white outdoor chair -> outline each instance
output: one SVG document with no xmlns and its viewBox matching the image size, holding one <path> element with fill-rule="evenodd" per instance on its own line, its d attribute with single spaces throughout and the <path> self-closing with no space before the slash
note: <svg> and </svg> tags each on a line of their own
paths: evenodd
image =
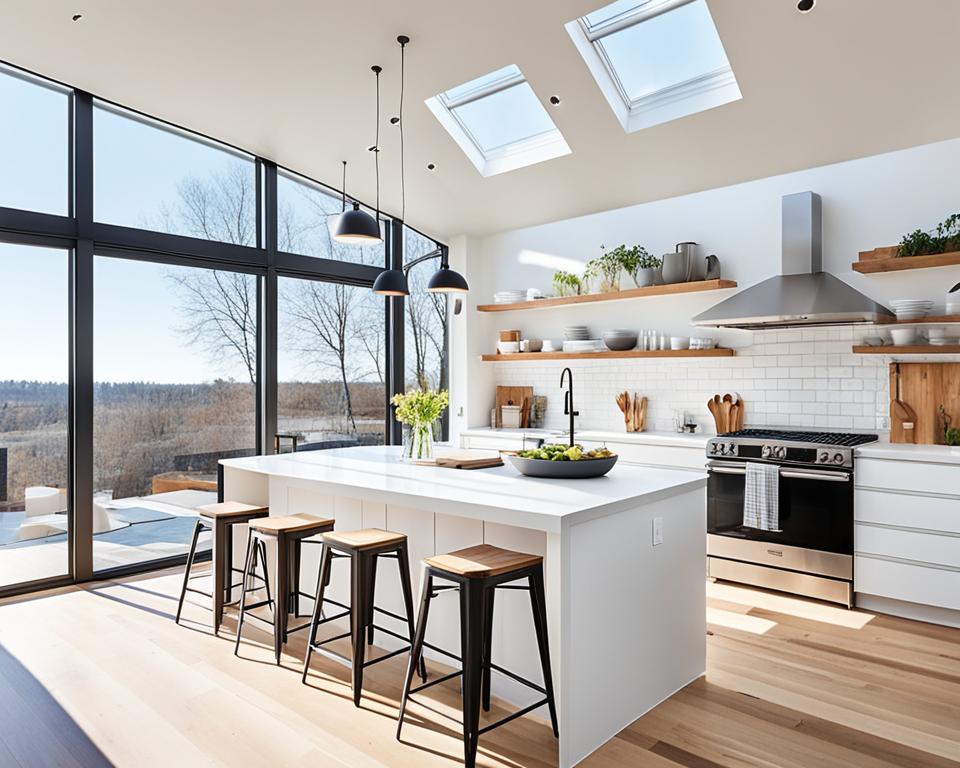
<svg viewBox="0 0 960 768">
<path fill-rule="evenodd" d="M 67 501 L 65 493 L 56 487 L 37 486 L 25 488 L 25 514 L 27 518 L 55 514 L 66 511 Z"/>
</svg>

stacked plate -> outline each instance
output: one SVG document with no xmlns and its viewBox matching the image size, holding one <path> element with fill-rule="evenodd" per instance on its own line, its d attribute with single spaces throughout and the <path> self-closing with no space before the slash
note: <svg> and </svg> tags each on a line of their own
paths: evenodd
<svg viewBox="0 0 960 768">
<path fill-rule="evenodd" d="M 565 340 L 563 343 L 563 352 L 581 353 L 588 352 L 595 352 L 600 350 L 599 346 L 602 342 L 598 339 L 585 339 L 583 340 Z"/>
<path fill-rule="evenodd" d="M 499 291 L 494 294 L 494 303 L 515 303 L 525 301 L 527 298 L 527 290 L 505 290 L 503 291 Z"/>
<path fill-rule="evenodd" d="M 569 341 L 582 341 L 590 339 L 590 333 L 587 326 L 569 326 L 564 329 L 564 338 Z"/>
<path fill-rule="evenodd" d="M 960 314 L 960 295 L 956 299 L 952 298 L 953 294 L 948 294 L 948 298 L 946 304 L 946 314 L 949 315 Z"/>
<path fill-rule="evenodd" d="M 898 320 L 916 320 L 925 317 L 929 312 L 933 305 L 933 301 L 929 300 L 913 299 L 903 299 L 891 301 L 891 305 L 895 313 Z"/>
</svg>

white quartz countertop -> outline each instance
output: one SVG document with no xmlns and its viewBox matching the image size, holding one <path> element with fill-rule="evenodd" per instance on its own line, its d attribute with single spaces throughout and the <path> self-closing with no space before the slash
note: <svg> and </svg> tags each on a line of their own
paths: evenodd
<svg viewBox="0 0 960 768">
<path fill-rule="evenodd" d="M 576 439 L 585 441 L 648 445 L 663 445 L 694 448 L 704 450 L 707 442 L 713 435 L 701 433 L 697 434 L 685 434 L 674 432 L 646 432 L 632 433 L 586 429 L 576 431 L 575 435 Z M 559 430 L 537 429 L 495 429 L 488 427 L 478 427 L 465 430 L 460 434 L 468 436 L 487 437 L 502 435 L 509 437 L 521 437 L 525 435 L 532 438 L 550 438 L 555 437 L 560 441 L 566 441 L 566 436 Z"/>
<path fill-rule="evenodd" d="M 955 447 L 940 445 L 895 444 L 887 442 L 877 442 L 856 448 L 856 457 L 932 463 L 943 463 L 960 465 L 960 447 Z"/>
<path fill-rule="evenodd" d="M 688 491 L 706 487 L 706 479 L 701 473 L 640 467 L 617 464 L 605 478 L 566 480 L 532 478 L 521 475 L 507 460 L 503 467 L 473 470 L 461 470 L 400 463 L 399 447 L 371 446 L 221 460 L 225 470 L 244 470 L 283 478 L 330 493 L 371 499 L 436 512 L 466 516 L 549 531 L 560 531 L 563 526 L 591 517 L 625 510 Z"/>
</svg>

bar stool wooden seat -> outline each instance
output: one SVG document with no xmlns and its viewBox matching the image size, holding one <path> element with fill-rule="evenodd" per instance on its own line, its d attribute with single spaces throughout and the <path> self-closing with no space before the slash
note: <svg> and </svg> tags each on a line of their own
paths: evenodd
<svg viewBox="0 0 960 768">
<path fill-rule="evenodd" d="M 464 762 L 467 768 L 474 768 L 480 735 L 515 719 L 544 705 L 548 706 L 555 737 L 559 736 L 546 625 L 546 609 L 542 557 L 483 544 L 449 553 L 426 558 L 421 604 L 401 701 L 397 732 L 399 741 L 406 708 L 411 695 L 455 677 L 462 676 Z M 540 686 L 493 663 L 491 656 L 494 597 L 496 589 L 529 590 L 544 684 Z M 444 590 L 458 590 L 460 599 L 461 652 L 459 656 L 425 642 L 430 601 Z M 542 694 L 543 698 L 483 728 L 479 727 L 480 706 L 487 712 L 490 708 L 490 676 L 494 669 Z M 425 646 L 462 663 L 459 670 L 411 689 L 414 671 L 422 666 Z M 434 585 L 435 578 L 454 583 L 446 585 Z M 511 584 L 526 579 L 527 585 Z"/>
<path fill-rule="evenodd" d="M 269 507 L 229 501 L 205 505 L 196 508 L 198 515 L 187 560 L 175 621 L 179 624 L 186 593 L 192 592 L 212 598 L 212 615 L 214 632 L 218 633 L 222 621 L 224 607 L 232 602 L 233 589 L 244 584 L 233 584 L 233 574 L 245 572 L 233 566 L 233 526 L 243 524 L 269 515 Z M 209 593 L 189 586 L 189 581 L 200 576 L 192 575 L 199 535 L 205 531 L 213 531 L 213 590 Z M 263 550 L 255 554 L 254 575 L 263 582 L 269 599 L 269 586 Z M 262 575 L 256 574 L 256 567 L 262 563 Z"/>
<path fill-rule="evenodd" d="M 303 514 L 295 515 L 267 517 L 252 521 L 249 526 L 244 573 L 244 588 L 241 593 L 240 610 L 234 654 L 238 656 L 243 626 L 248 611 L 267 605 L 273 608 L 272 621 L 251 613 L 250 617 L 272 624 L 274 632 L 274 647 L 276 663 L 280 663 L 282 647 L 290 633 L 307 628 L 309 624 L 291 628 L 288 623 L 291 606 L 296 619 L 299 615 L 299 597 L 312 598 L 310 594 L 301 591 L 299 584 L 301 549 L 303 543 L 321 543 L 303 541 L 309 538 L 334 529 L 334 520 Z M 255 561 L 257 547 L 275 545 L 277 562 L 276 597 L 248 604 L 246 600 L 246 580 L 254 575 Z"/>
<path fill-rule="evenodd" d="M 375 630 L 410 644 L 414 634 L 412 594 L 406 534 L 371 528 L 353 531 L 338 531 L 324 534 L 318 586 L 304 661 L 302 680 L 306 684 L 312 653 L 316 652 L 350 666 L 352 670 L 352 685 L 354 704 L 359 707 L 362 692 L 363 668 L 410 651 L 410 645 L 369 660 L 365 660 L 365 643 L 373 644 Z M 380 558 L 397 559 L 406 616 L 402 616 L 375 605 L 375 588 L 377 563 Z M 332 561 L 341 558 L 349 558 L 351 566 L 350 606 L 325 597 L 325 589 L 329 582 Z M 351 631 L 318 641 L 317 632 L 321 624 L 350 616 Z M 405 636 L 373 623 L 376 612 L 407 623 L 409 633 Z M 352 655 L 348 658 L 323 647 L 329 642 L 351 637 Z M 341 613 L 324 617 L 322 611 L 325 602 L 344 609 Z M 425 672 L 421 667 L 421 674 L 425 680 Z"/>
</svg>

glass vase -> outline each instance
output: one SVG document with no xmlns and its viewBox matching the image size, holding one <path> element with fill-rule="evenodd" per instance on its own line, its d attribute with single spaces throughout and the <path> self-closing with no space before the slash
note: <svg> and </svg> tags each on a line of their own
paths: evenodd
<svg viewBox="0 0 960 768">
<path fill-rule="evenodd" d="M 432 424 L 416 422 L 409 424 L 405 424 L 403 428 L 403 446 L 402 454 L 403 460 L 409 462 L 432 461 L 434 457 L 434 441 Z"/>
</svg>

